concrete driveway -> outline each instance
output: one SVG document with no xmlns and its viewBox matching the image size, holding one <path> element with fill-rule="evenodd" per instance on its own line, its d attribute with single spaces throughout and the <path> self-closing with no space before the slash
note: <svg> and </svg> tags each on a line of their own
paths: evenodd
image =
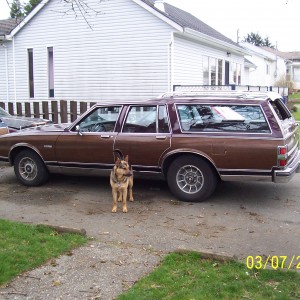
<svg viewBox="0 0 300 300">
<path fill-rule="evenodd" d="M 215 253 L 223 255 L 235 256 L 243 261 L 248 255 L 283 256 L 291 257 L 300 255 L 300 174 L 296 175 L 290 183 L 286 184 L 260 183 L 249 182 L 245 183 L 227 182 L 220 183 L 214 195 L 204 203 L 185 203 L 177 201 L 169 191 L 165 181 L 155 180 L 135 179 L 134 194 L 135 201 L 128 206 L 129 212 L 125 214 L 121 212 L 121 207 L 116 214 L 111 214 L 112 202 L 108 176 L 99 178 L 52 176 L 48 183 L 41 187 L 28 188 L 19 184 L 15 178 L 13 169 L 0 165 L 0 218 L 33 223 L 42 223 L 77 228 L 84 228 L 89 236 L 95 237 L 98 242 L 107 245 L 126 245 L 126 249 L 137 249 L 158 254 L 180 249 L 184 249 Z M 109 299 L 110 295 L 104 294 L 104 298 Z"/>
<path fill-rule="evenodd" d="M 177 201 L 169 191 L 165 182 L 157 180 L 136 179 L 134 189 L 134 203 L 129 203 L 129 211 L 126 215 L 121 212 L 121 207 L 115 215 L 111 213 L 112 201 L 108 178 L 75 177 L 53 176 L 45 186 L 29 188 L 21 185 L 16 181 L 12 168 L 2 167 L 0 178 L 0 217 L 25 222 L 52 224 L 86 229 L 88 235 L 98 238 L 104 241 L 116 241 L 150 247 L 158 250 L 171 251 L 178 248 L 201 250 L 209 250 L 213 252 L 234 255 L 241 258 L 251 255 L 300 255 L 300 174 L 296 175 L 290 183 L 286 184 L 260 183 L 246 182 L 248 183 L 227 182 L 220 183 L 214 195 L 207 202 L 197 203 L 186 203 Z"/>
</svg>

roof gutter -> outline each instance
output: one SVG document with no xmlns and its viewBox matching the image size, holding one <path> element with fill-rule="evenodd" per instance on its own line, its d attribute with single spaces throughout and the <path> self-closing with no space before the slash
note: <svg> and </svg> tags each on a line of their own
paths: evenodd
<svg viewBox="0 0 300 300">
<path fill-rule="evenodd" d="M 240 46 L 231 44 L 220 40 L 207 35 L 192 29 L 185 27 L 183 32 L 185 35 L 197 40 L 205 43 L 212 46 L 222 48 L 220 49 L 230 50 L 230 52 L 235 53 L 241 55 L 250 55 L 250 51 L 241 47 Z"/>
</svg>

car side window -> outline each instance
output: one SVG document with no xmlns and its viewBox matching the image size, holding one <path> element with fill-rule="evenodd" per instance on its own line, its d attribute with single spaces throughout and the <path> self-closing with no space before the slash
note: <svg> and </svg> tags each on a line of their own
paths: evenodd
<svg viewBox="0 0 300 300">
<path fill-rule="evenodd" d="M 157 117 L 157 106 L 131 106 L 128 114 L 123 128 L 123 132 L 142 133 L 156 133 L 157 129 L 156 123 Z"/>
<path fill-rule="evenodd" d="M 270 129 L 260 106 L 256 105 L 216 105 L 208 104 L 206 105 L 178 105 L 177 110 L 182 130 L 182 131 L 203 132 L 238 132 L 261 133 L 270 133 Z"/>
<path fill-rule="evenodd" d="M 88 115 L 78 123 L 80 131 L 83 132 L 113 132 L 115 127 L 116 122 L 118 118 L 119 114 L 121 110 L 121 106 L 113 106 L 109 107 L 100 107 L 96 108 Z"/>
<path fill-rule="evenodd" d="M 161 133 L 169 133 L 170 131 L 168 119 L 167 113 L 166 106 L 162 105 L 159 106 L 158 121 L 158 132 Z"/>
</svg>

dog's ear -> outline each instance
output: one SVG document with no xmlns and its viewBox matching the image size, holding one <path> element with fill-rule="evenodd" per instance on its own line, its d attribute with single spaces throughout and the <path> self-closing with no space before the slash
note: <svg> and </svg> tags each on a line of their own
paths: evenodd
<svg viewBox="0 0 300 300">
<path fill-rule="evenodd" d="M 119 157 L 118 156 L 115 162 L 116 166 L 118 163 L 119 165 L 121 161 Z"/>
<path fill-rule="evenodd" d="M 128 155 L 126 155 L 125 160 L 128 164 Z"/>
</svg>

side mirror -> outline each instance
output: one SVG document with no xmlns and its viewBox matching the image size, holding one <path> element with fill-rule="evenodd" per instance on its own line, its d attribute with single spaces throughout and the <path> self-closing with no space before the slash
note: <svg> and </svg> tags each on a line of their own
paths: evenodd
<svg viewBox="0 0 300 300">
<path fill-rule="evenodd" d="M 81 133 L 80 126 L 78 125 L 76 125 L 76 130 L 79 135 L 82 136 L 82 131 Z"/>
</svg>

